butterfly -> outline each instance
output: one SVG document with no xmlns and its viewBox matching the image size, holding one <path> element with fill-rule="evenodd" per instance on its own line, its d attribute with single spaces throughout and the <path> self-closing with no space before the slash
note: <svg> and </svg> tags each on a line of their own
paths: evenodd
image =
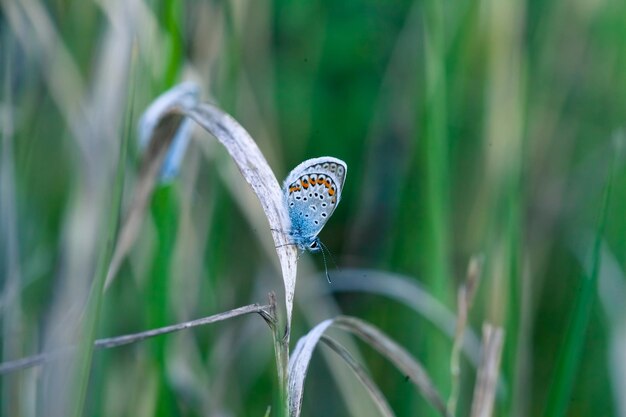
<svg viewBox="0 0 626 417">
<path fill-rule="evenodd" d="M 347 171 L 347 166 L 345 162 L 333 157 L 326 156 L 307 160 L 295 167 L 286 178 L 283 185 L 284 198 L 291 222 L 291 228 L 289 235 L 293 243 L 301 250 L 307 250 L 311 252 L 319 252 L 323 244 L 319 240 L 318 235 L 336 208 L 340 200 Z"/>
</svg>

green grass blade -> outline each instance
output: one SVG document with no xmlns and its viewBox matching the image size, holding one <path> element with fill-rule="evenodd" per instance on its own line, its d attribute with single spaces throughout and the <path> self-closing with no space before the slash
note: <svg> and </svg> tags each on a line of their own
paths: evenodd
<svg viewBox="0 0 626 417">
<path fill-rule="evenodd" d="M 148 318 L 148 328 L 162 327 L 172 321 L 171 313 L 169 285 L 170 281 L 170 272 L 176 244 L 179 216 L 179 205 L 175 185 L 158 185 L 152 196 L 151 210 L 156 229 L 158 243 L 150 274 Z M 158 377 L 158 387 L 156 416 L 169 416 L 176 412 L 176 403 L 167 373 L 167 364 L 168 360 L 166 350 L 167 340 L 163 338 L 153 341 L 153 357 Z"/>
<path fill-rule="evenodd" d="M 619 152 L 615 152 L 613 160 L 609 169 L 608 179 L 605 186 L 600 215 L 593 247 L 591 275 L 582 279 L 563 346 L 559 355 L 554 378 L 550 391 L 544 417 L 560 417 L 566 414 L 582 356 L 582 351 L 597 289 L 597 283 L 600 266 L 602 240 L 605 230 L 615 170 L 616 159 Z"/>
<path fill-rule="evenodd" d="M 72 415 L 76 417 L 82 417 L 86 398 L 94 346 L 95 334 L 103 299 L 104 285 L 113 251 L 120 211 L 124 183 L 126 154 L 129 134 L 124 134 L 122 137 L 114 185 L 112 189 L 112 198 L 106 226 L 106 238 L 101 247 L 95 274 L 90 291 L 81 340 L 78 351 L 78 364 L 75 382 L 77 390 Z"/>
<path fill-rule="evenodd" d="M 182 35 L 183 9 L 186 3 L 172 0 L 167 0 L 164 5 L 165 33 L 169 39 L 170 47 L 170 54 L 168 58 L 167 63 L 164 83 L 166 88 L 171 88 L 176 82 L 179 73 L 184 61 L 183 39 Z"/>
<path fill-rule="evenodd" d="M 450 305 L 452 292 L 450 287 L 451 281 L 449 266 L 449 201 L 450 179 L 448 172 L 450 168 L 447 121 L 445 50 L 445 40 L 444 11 L 441 3 L 434 1 L 426 2 L 424 21 L 425 31 L 425 107 L 423 136 L 417 149 L 425 168 L 425 218 L 423 224 L 424 242 L 423 247 L 424 277 L 434 296 L 446 305 Z M 450 385 L 450 376 L 448 372 L 449 359 L 451 351 L 450 344 L 442 338 L 430 336 L 425 341 L 425 363 L 435 385 L 447 395 Z M 424 410 L 427 415 L 436 415 L 432 410 Z"/>
</svg>

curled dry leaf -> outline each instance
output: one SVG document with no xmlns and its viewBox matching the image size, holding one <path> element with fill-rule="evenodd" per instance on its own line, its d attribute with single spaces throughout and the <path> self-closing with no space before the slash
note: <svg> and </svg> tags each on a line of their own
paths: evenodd
<svg viewBox="0 0 626 417">
<path fill-rule="evenodd" d="M 275 343 L 278 361 L 279 378 L 285 384 L 287 380 L 288 348 L 296 280 L 297 254 L 296 248 L 288 241 L 286 232 L 292 228 L 279 183 L 257 145 L 247 131 L 232 117 L 213 105 L 198 103 L 198 88 L 193 84 L 184 82 L 157 98 L 144 114 L 141 120 L 140 136 L 142 144 L 146 150 L 143 164 L 138 183 L 128 214 L 119 234 L 107 275 L 106 288 L 111 283 L 137 236 L 144 217 L 147 205 L 159 175 L 177 172 L 191 132 L 187 120 L 194 121 L 214 136 L 226 149 L 259 200 L 269 223 L 281 267 L 285 293 L 286 329 L 284 333 L 275 332 Z M 283 390 L 287 387 L 281 384 Z"/>
<path fill-rule="evenodd" d="M 194 120 L 219 140 L 225 147 L 259 200 L 269 223 L 275 244 L 281 267 L 285 290 L 287 321 L 287 332 L 290 328 L 296 280 L 296 268 L 297 252 L 294 245 L 290 245 L 285 232 L 291 229 L 291 225 L 279 183 L 257 145 L 245 129 L 232 117 L 213 105 L 202 102 L 186 114 Z"/>
<path fill-rule="evenodd" d="M 139 121 L 139 146 L 144 150 L 152 143 L 154 143 L 153 136 L 156 128 L 165 115 L 177 109 L 185 111 L 194 107 L 199 101 L 200 88 L 195 83 L 189 82 L 185 82 L 180 84 L 158 97 L 145 111 L 142 115 Z M 167 149 L 165 160 L 162 163 L 160 173 L 161 180 L 165 181 L 173 179 L 178 173 L 188 144 L 191 138 L 192 123 L 190 119 L 185 118 L 177 128 L 173 137 Z"/>
<path fill-rule="evenodd" d="M 287 321 L 287 333 L 290 327 L 296 278 L 296 262 L 297 250 L 288 241 L 285 232 L 291 227 L 279 183 L 257 145 L 246 130 L 233 118 L 215 106 L 198 102 L 199 87 L 191 83 L 183 83 L 173 88 L 156 99 L 143 115 L 140 124 L 140 139 L 142 146 L 146 148 L 144 160 L 137 187 L 125 221 L 121 229 L 107 277 L 107 287 L 111 283 L 137 236 L 150 197 L 165 162 L 175 164 L 164 167 L 166 173 L 178 169 L 179 158 L 184 152 L 184 147 L 191 132 L 184 124 L 186 118 L 192 119 L 215 137 L 222 143 L 257 196 L 268 220 L 275 244 L 281 267 L 285 290 Z"/>
<path fill-rule="evenodd" d="M 442 397 L 436 388 L 422 365 L 416 360 L 402 347 L 374 326 L 354 317 L 340 316 L 334 320 L 335 326 L 346 330 L 356 335 L 388 359 L 404 374 L 413 382 L 421 393 L 430 403 L 430 404 L 444 416 L 449 416 L 444 402 Z"/>
<path fill-rule="evenodd" d="M 350 353 L 345 347 L 335 340 L 325 335 L 320 339 L 343 359 L 354 372 L 357 377 L 366 389 L 380 412 L 381 415 L 385 417 L 392 417 L 395 415 L 381 391 L 371 378 L 365 369 Z"/>
<path fill-rule="evenodd" d="M 323 334 L 333 323 L 333 319 L 328 319 L 318 324 L 305 335 L 300 338 L 290 357 L 288 369 L 289 416 L 294 417 L 298 417 L 301 412 L 304 384 L 309 364 L 314 350 Z"/>
<path fill-rule="evenodd" d="M 149 201 L 164 163 L 170 152 L 170 146 L 184 123 L 184 119 L 182 115 L 197 103 L 198 89 L 192 83 L 185 83 L 173 88 L 156 99 L 143 114 L 139 123 L 139 136 L 140 146 L 145 150 L 136 187 L 133 193 L 133 197 L 119 233 L 109 267 L 105 283 L 105 289 L 109 287 L 115 277 L 123 261 L 128 254 L 138 235 L 146 210 Z"/>
<path fill-rule="evenodd" d="M 149 200 L 156 184 L 156 180 L 167 154 L 169 145 L 183 119 L 180 115 L 171 113 L 163 116 L 153 135 L 154 139 L 148 147 L 142 165 L 138 181 L 128 210 L 118 236 L 105 281 L 105 290 L 109 287 L 115 277 L 123 261 L 128 254 L 138 235 Z"/>
<path fill-rule="evenodd" d="M 334 281 L 332 286 L 325 287 L 326 291 L 341 292 L 352 292 L 359 291 L 388 297 L 393 300 L 407 306 L 424 318 L 429 321 L 451 339 L 456 336 L 457 317 L 443 304 L 422 287 L 415 278 L 400 274 L 369 269 L 347 268 L 342 268 L 342 270 L 333 272 Z M 478 368 L 480 360 L 480 340 L 472 328 L 468 326 L 463 333 L 462 351 L 471 364 Z"/>
<path fill-rule="evenodd" d="M 354 317 L 341 316 L 334 319 L 329 319 L 320 323 L 298 341 L 289 362 L 288 382 L 289 396 L 289 416 L 298 417 L 301 411 L 304 383 L 313 351 L 327 329 L 331 326 L 345 330 L 356 335 L 389 360 L 404 374 L 413 382 L 420 392 L 441 415 L 449 417 L 443 398 L 437 390 L 422 365 L 416 360 L 403 348 L 374 326 Z"/>
</svg>

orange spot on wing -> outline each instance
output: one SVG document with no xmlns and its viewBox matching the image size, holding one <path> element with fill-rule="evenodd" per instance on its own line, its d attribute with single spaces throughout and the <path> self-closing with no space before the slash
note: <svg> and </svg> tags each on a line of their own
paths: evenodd
<svg viewBox="0 0 626 417">
<path fill-rule="evenodd" d="M 328 193 L 331 197 L 332 196 L 335 194 L 335 190 L 332 188 L 331 187 L 328 191 Z"/>
<path fill-rule="evenodd" d="M 317 184 L 320 185 L 325 183 L 325 180 L 322 178 L 318 178 L 317 180 Z"/>
<path fill-rule="evenodd" d="M 328 180 L 325 180 L 325 186 L 326 188 L 330 188 L 331 184 L 332 183 Z"/>
<path fill-rule="evenodd" d="M 309 187 L 309 183 L 307 179 L 306 178 L 302 180 L 302 185 L 305 189 Z"/>
</svg>

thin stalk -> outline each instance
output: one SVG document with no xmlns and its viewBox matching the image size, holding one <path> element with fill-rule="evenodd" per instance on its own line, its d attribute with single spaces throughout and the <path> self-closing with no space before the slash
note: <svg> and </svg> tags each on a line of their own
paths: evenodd
<svg viewBox="0 0 626 417">
<path fill-rule="evenodd" d="M 471 410 L 471 417 L 490 417 L 492 416 L 500 369 L 500 365 L 504 336 L 504 332 L 502 328 L 485 323 L 483 326 L 483 349 L 480 367 L 478 373 Z"/>
<path fill-rule="evenodd" d="M 206 325 L 248 314 L 257 313 L 263 317 L 268 322 L 272 321 L 273 317 L 270 305 L 252 304 L 206 317 L 149 330 L 137 333 L 95 340 L 93 346 L 96 349 L 107 349 L 126 345 L 139 342 L 147 339 L 192 328 Z M 6 374 L 35 366 L 42 365 L 67 354 L 74 352 L 78 346 L 71 346 L 64 349 L 40 354 L 0 364 L 0 374 Z"/>
<path fill-rule="evenodd" d="M 277 370 L 278 383 L 279 387 L 278 409 L 281 416 L 285 417 L 289 416 L 288 363 L 289 365 L 289 329 L 287 326 L 284 334 L 281 330 L 282 326 L 278 320 L 276 299 L 274 293 L 270 293 L 270 316 L 273 320 L 267 321 L 273 333 L 274 350 Z"/>
<path fill-rule="evenodd" d="M 459 290 L 457 298 L 458 302 L 458 315 L 452 352 L 450 361 L 451 379 L 451 392 L 448 400 L 447 407 L 448 413 L 453 416 L 456 415 L 457 404 L 460 392 L 461 353 L 463 346 L 467 324 L 469 311 L 470 311 L 480 276 L 482 272 L 482 264 L 483 258 L 475 256 L 469 262 L 466 281 Z"/>
</svg>

